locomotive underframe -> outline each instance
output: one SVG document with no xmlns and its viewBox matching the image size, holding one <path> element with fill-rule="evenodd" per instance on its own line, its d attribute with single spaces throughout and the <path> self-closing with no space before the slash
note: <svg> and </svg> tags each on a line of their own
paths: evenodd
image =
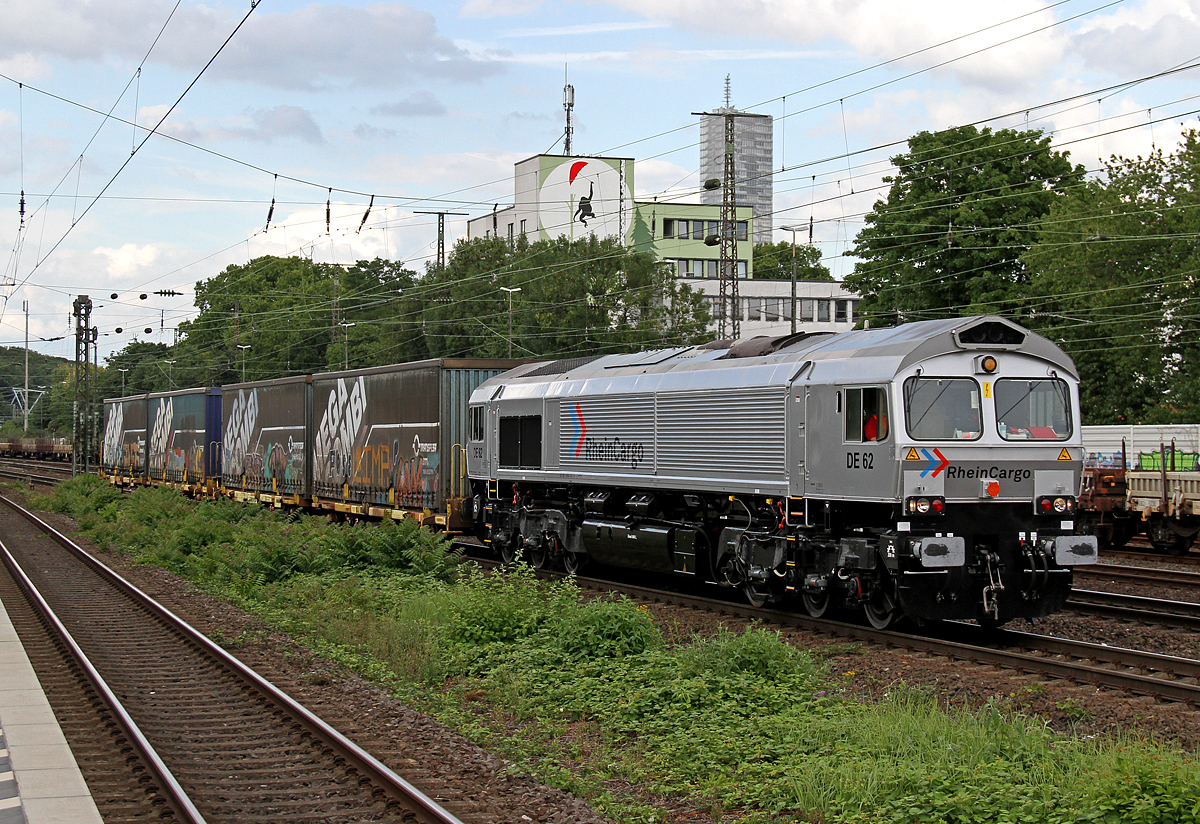
<svg viewBox="0 0 1200 824">
<path fill-rule="evenodd" d="M 574 571 L 586 559 L 608 565 L 690 576 L 743 590 L 752 604 L 781 603 L 799 597 L 810 613 L 821 617 L 831 608 L 861 608 L 874 626 L 886 626 L 901 613 L 916 620 L 971 619 L 997 625 L 1019 617 L 1036 618 L 1061 610 L 1071 589 L 1072 569 L 1056 562 L 1055 538 L 1068 534 L 1057 520 L 1033 514 L 1032 504 L 950 503 L 944 516 L 900 519 L 900 504 L 788 499 L 759 496 L 657 491 L 618 487 L 581 487 L 495 481 L 477 486 L 474 500 L 477 527 L 505 561 L 522 554 L 537 567 L 555 560 Z"/>
</svg>

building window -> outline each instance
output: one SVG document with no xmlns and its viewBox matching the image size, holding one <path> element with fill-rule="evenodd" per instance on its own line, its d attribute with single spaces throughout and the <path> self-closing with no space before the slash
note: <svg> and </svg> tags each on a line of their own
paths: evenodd
<svg viewBox="0 0 1200 824">
<path fill-rule="evenodd" d="M 664 218 L 663 225 L 663 238 L 672 238 L 675 226 L 675 220 Z"/>
<path fill-rule="evenodd" d="M 719 320 L 724 318 L 725 312 L 725 303 L 719 295 L 709 295 L 705 297 L 709 307 L 710 314 L 714 320 Z"/>
<path fill-rule="evenodd" d="M 707 235 L 718 235 L 718 221 L 714 220 L 708 220 L 707 223 Z"/>
<path fill-rule="evenodd" d="M 835 310 L 834 320 L 838 323 L 845 323 L 848 319 L 848 300 L 837 300 L 835 303 Z"/>
<path fill-rule="evenodd" d="M 740 279 L 745 279 L 748 275 L 748 268 L 747 261 L 743 260 L 737 260 L 737 277 Z"/>
<path fill-rule="evenodd" d="M 522 236 L 526 236 L 526 226 L 527 222 L 525 218 L 520 221 L 520 232 Z"/>
<path fill-rule="evenodd" d="M 692 222 L 692 239 L 697 240 L 704 240 L 704 222 L 702 221 L 696 220 Z"/>
<path fill-rule="evenodd" d="M 688 238 L 689 232 L 689 221 L 685 220 L 677 220 L 677 238 L 684 239 Z"/>
<path fill-rule="evenodd" d="M 815 302 L 811 299 L 800 299 L 799 304 L 800 317 L 799 320 L 804 321 L 814 321 L 814 316 Z"/>
<path fill-rule="evenodd" d="M 509 222 L 508 227 L 508 239 L 511 243 L 514 238 L 514 224 Z"/>
<path fill-rule="evenodd" d="M 855 300 L 850 301 L 851 313 L 851 318 L 858 318 L 860 315 L 859 311 L 859 307 L 860 301 Z"/>
<path fill-rule="evenodd" d="M 778 298 L 768 298 L 764 300 L 765 306 L 765 320 L 769 322 L 775 322 L 780 320 L 780 306 L 781 300 Z"/>
<path fill-rule="evenodd" d="M 719 277 L 719 261 L 714 259 L 705 260 L 706 277 L 714 279 Z"/>
<path fill-rule="evenodd" d="M 736 226 L 736 240 L 741 241 L 747 240 L 748 234 L 748 221 L 737 221 Z"/>
<path fill-rule="evenodd" d="M 817 300 L 817 322 L 830 322 L 830 300 Z"/>
</svg>

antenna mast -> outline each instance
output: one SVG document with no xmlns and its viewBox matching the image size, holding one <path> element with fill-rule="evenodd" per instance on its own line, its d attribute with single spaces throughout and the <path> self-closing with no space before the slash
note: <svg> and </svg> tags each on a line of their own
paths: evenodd
<svg viewBox="0 0 1200 824">
<path fill-rule="evenodd" d="M 564 151 L 566 156 L 572 155 L 572 139 L 573 129 L 571 116 L 575 101 L 574 89 L 572 84 L 565 83 L 563 93 L 563 104 L 566 116 Z M 564 82 L 566 79 L 566 68 L 564 68 Z"/>
</svg>

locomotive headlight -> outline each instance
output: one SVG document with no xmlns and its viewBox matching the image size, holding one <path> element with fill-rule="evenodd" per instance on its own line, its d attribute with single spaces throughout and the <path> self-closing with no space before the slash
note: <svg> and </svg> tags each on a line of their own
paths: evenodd
<svg viewBox="0 0 1200 824">
<path fill-rule="evenodd" d="M 916 514 L 927 514 L 930 510 L 930 503 L 928 499 L 924 498 L 920 498 L 915 501 L 914 507 Z"/>
<path fill-rule="evenodd" d="M 1054 510 L 1058 513 L 1064 513 L 1069 509 L 1069 505 L 1066 499 L 1059 497 L 1054 500 L 1053 505 Z"/>
</svg>

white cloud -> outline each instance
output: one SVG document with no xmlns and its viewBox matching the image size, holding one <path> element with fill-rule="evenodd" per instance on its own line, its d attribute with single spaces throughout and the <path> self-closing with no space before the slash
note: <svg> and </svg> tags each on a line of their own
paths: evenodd
<svg viewBox="0 0 1200 824">
<path fill-rule="evenodd" d="M 249 18 L 207 71 L 206 77 L 292 89 L 313 89 L 349 85 L 386 86 L 420 76 L 456 81 L 472 81 L 494 74 L 502 68 L 489 60 L 471 55 L 438 33 L 434 17 L 397 0 L 386 0 L 359 7 L 313 3 L 290 12 L 272 12 L 261 6 Z M 168 17 L 172 4 L 163 0 L 107 0 L 103 3 L 80 3 L 69 0 L 44 0 L 34 3 L 5 2 L 5 25 L 0 31 L 0 61 L 56 57 L 92 62 L 113 58 L 129 61 L 140 60 Z M 232 7 L 186 6 L 174 13 L 150 59 L 150 64 L 167 64 L 187 74 L 196 73 L 218 50 L 245 12 Z"/>
<path fill-rule="evenodd" d="M 675 27 L 719 35 L 769 39 L 802 45 L 831 40 L 847 43 L 862 56 L 885 61 L 959 36 L 1046 6 L 1041 0 L 1020 0 L 1000 7 L 994 4 L 966 4 L 953 0 L 728 0 L 608 0 L 612 4 L 655 21 L 669 20 Z M 1051 30 L 985 52 L 944 69 L 974 84 L 1013 85 L 1035 79 L 1062 54 L 1062 36 Z M 1037 15 L 912 58 L 910 69 L 929 66 L 1042 27 L 1055 19 L 1051 14 Z"/>
<path fill-rule="evenodd" d="M 146 275 L 149 267 L 159 259 L 160 251 L 155 245 L 140 245 L 132 243 L 126 243 L 117 248 L 98 247 L 93 250 L 95 254 L 107 259 L 105 271 L 111 283 Z"/>
<path fill-rule="evenodd" d="M 516 38 L 523 37 L 589 35 L 666 28 L 667 24 L 662 22 L 646 21 L 637 22 L 607 22 L 583 24 L 567 26 L 514 29 L 501 32 L 499 36 Z"/>
<path fill-rule="evenodd" d="M 459 12 L 459 18 L 488 18 L 500 16 L 510 16 L 530 13 L 538 10 L 542 5 L 542 0 L 466 0 Z"/>
</svg>

